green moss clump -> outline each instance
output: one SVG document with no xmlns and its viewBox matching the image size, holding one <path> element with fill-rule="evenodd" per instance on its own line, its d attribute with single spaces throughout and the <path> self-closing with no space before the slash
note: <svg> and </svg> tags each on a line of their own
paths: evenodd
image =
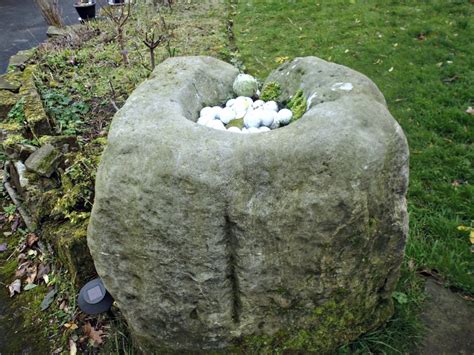
<svg viewBox="0 0 474 355">
<path fill-rule="evenodd" d="M 23 128 L 24 127 L 20 124 L 16 122 L 8 122 L 4 123 L 0 123 L 0 130 L 12 132 L 17 132 L 22 130 Z"/>
<path fill-rule="evenodd" d="M 268 82 L 263 88 L 261 93 L 260 95 L 260 99 L 264 101 L 277 101 L 277 100 L 281 93 L 281 87 L 279 83 L 275 82 Z"/>
<path fill-rule="evenodd" d="M 87 235 L 88 217 L 80 222 L 75 224 L 68 221 L 62 223 L 48 222 L 43 225 L 43 234 L 45 239 L 53 243 L 58 254 L 58 256 L 62 264 L 65 265 L 71 276 L 72 283 L 81 280 L 86 280 L 94 275 L 94 266 L 87 244 Z"/>
<path fill-rule="evenodd" d="M 301 118 L 306 111 L 306 105 L 307 107 L 306 99 L 305 97 L 302 89 L 299 89 L 293 97 L 288 103 L 287 107 L 292 111 L 293 115 L 291 122 L 293 122 Z"/>
<path fill-rule="evenodd" d="M 9 261 L 5 261 L 5 262 L 0 268 L 0 275 L 2 280 L 8 280 L 12 278 L 15 273 L 18 263 L 16 260 L 13 259 Z"/>
<path fill-rule="evenodd" d="M 299 353 L 311 353 L 326 354 L 330 353 L 339 346 L 345 343 L 352 341 L 365 331 L 385 320 L 392 314 L 393 310 L 391 304 L 381 305 L 380 309 L 374 315 L 370 310 L 366 310 L 363 306 L 350 304 L 344 300 L 338 302 L 333 299 L 314 309 L 312 314 L 308 316 L 304 327 L 296 328 L 290 328 L 278 331 L 274 336 L 262 335 L 254 335 L 246 337 L 242 340 L 242 346 L 245 352 L 267 354 L 292 352 Z M 342 294 L 346 293 L 342 291 L 336 294 L 336 299 L 343 299 Z"/>
<path fill-rule="evenodd" d="M 18 134 L 10 134 L 12 135 L 8 135 L 7 139 L 3 142 L 3 146 L 5 150 L 8 147 L 10 147 L 18 143 L 21 143 L 24 139 L 24 137 L 22 135 Z"/>
</svg>

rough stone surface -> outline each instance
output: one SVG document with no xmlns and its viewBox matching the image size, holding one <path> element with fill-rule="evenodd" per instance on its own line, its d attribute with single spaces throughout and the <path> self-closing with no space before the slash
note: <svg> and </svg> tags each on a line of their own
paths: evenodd
<svg viewBox="0 0 474 355">
<path fill-rule="evenodd" d="M 268 79 L 282 84 L 282 99 L 287 99 L 301 88 L 306 98 L 313 97 L 309 109 L 297 122 L 265 134 L 238 135 L 195 124 L 200 108 L 224 103 L 232 94 L 232 83 L 238 72 L 232 66 L 208 57 L 170 58 L 157 67 L 150 79 L 137 88 L 114 118 L 96 180 L 96 196 L 88 231 L 88 242 L 98 273 L 122 310 L 139 345 L 148 351 L 215 349 L 227 348 L 239 337 L 244 344 L 259 337 L 271 342 L 272 336 L 279 336 L 279 346 L 286 349 L 327 352 L 387 320 L 392 312 L 391 294 L 397 281 L 407 233 L 406 192 L 408 180 L 408 148 L 403 132 L 386 108 L 384 97 L 369 79 L 353 70 L 312 57 L 299 58 L 275 71 Z M 349 81 L 354 87 L 349 91 L 331 91 L 332 85 Z"/>
<path fill-rule="evenodd" d="M 10 176 L 12 180 L 13 184 L 20 195 L 24 195 L 24 192 L 28 185 L 29 185 L 29 181 L 25 174 L 26 172 L 26 168 L 24 164 L 20 161 L 17 161 L 13 163 L 15 164 L 10 164 Z"/>
<path fill-rule="evenodd" d="M 425 335 L 418 353 L 423 355 L 440 354 L 474 354 L 474 340 L 472 336 L 474 329 L 473 318 L 474 320 L 474 302 L 463 300 L 461 296 L 439 285 L 433 279 L 428 279 L 425 288 L 428 298 L 424 306 L 424 310 L 421 316 L 425 327 Z"/>
<path fill-rule="evenodd" d="M 34 136 L 39 137 L 43 135 L 47 135 L 52 133 L 52 129 L 51 124 L 42 104 L 41 98 L 36 88 L 34 77 L 35 66 L 27 66 L 23 73 L 23 84 L 20 90 L 20 94 L 24 99 L 24 110 L 25 118 L 28 124 L 28 126 Z"/>
<path fill-rule="evenodd" d="M 78 149 L 79 147 L 76 136 L 68 136 L 62 135 L 64 136 L 42 136 L 39 141 L 43 144 L 49 143 L 59 149 L 62 153 L 66 153 L 70 151 L 74 151 Z"/>
<path fill-rule="evenodd" d="M 68 28 L 62 28 L 54 26 L 48 26 L 47 31 L 46 33 L 48 37 L 54 37 L 63 36 L 67 36 L 69 32 L 67 29 Z"/>
<path fill-rule="evenodd" d="M 0 90 L 0 121 L 3 121 L 7 120 L 8 114 L 9 112 L 15 104 L 17 102 L 18 98 L 13 92 L 6 90 Z"/>
<path fill-rule="evenodd" d="M 25 162 L 25 165 L 28 170 L 45 177 L 50 177 L 53 173 L 60 162 L 60 159 L 62 155 L 52 144 L 46 144 L 31 154 Z"/>
<path fill-rule="evenodd" d="M 11 56 L 9 60 L 8 67 L 12 67 L 16 70 L 22 70 L 25 68 L 26 64 L 30 58 L 31 58 L 34 52 L 34 48 L 30 48 L 32 49 L 18 51 L 15 55 Z"/>
<path fill-rule="evenodd" d="M 0 76 L 0 90 L 8 90 L 14 92 L 18 92 L 21 85 L 21 73 L 15 72 L 11 72 L 13 73 L 9 73 L 1 75 Z"/>
</svg>

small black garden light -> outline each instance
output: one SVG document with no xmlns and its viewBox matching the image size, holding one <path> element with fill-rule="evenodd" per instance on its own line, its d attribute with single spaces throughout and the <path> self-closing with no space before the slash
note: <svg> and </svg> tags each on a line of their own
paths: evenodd
<svg viewBox="0 0 474 355">
<path fill-rule="evenodd" d="M 108 0 L 108 4 L 112 6 L 117 5 L 124 5 L 125 1 L 126 0 Z"/>
<path fill-rule="evenodd" d="M 90 281 L 84 286 L 81 289 L 78 298 L 78 304 L 80 308 L 84 313 L 91 314 L 96 314 L 108 311 L 111 307 L 113 302 L 113 298 L 112 297 L 105 288 L 101 279 L 97 278 Z"/>
</svg>

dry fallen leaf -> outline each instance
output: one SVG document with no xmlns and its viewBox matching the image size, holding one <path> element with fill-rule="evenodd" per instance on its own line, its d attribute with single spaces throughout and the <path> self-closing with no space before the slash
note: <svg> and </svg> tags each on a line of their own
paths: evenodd
<svg viewBox="0 0 474 355">
<path fill-rule="evenodd" d="M 277 57 L 275 58 L 275 62 L 279 64 L 282 64 L 289 60 L 289 57 L 287 56 L 280 56 L 282 57 Z"/>
<path fill-rule="evenodd" d="M 15 277 L 19 278 L 23 277 L 26 273 L 27 272 L 27 268 L 30 266 L 31 262 L 32 261 L 27 261 L 23 263 L 18 267 L 18 268 L 15 273 Z"/>
<path fill-rule="evenodd" d="M 26 254 L 22 253 L 20 253 L 17 257 L 17 259 L 20 263 L 22 260 L 26 260 L 27 258 Z"/>
<path fill-rule="evenodd" d="M 77 353 L 77 348 L 76 344 L 73 339 L 69 339 L 69 343 L 70 355 L 76 355 Z"/>
<path fill-rule="evenodd" d="M 45 266 L 43 263 L 40 263 L 38 267 L 38 271 L 37 278 L 38 280 L 43 278 L 45 276 L 50 272 L 50 269 L 48 265 Z"/>
<path fill-rule="evenodd" d="M 36 234 L 32 233 L 29 233 L 27 236 L 26 243 L 28 247 L 30 247 L 34 245 L 39 239 L 39 238 Z"/>
<path fill-rule="evenodd" d="M 66 307 L 66 302 L 64 299 L 60 304 L 59 309 L 62 310 Z M 67 327 L 69 326 L 65 326 L 70 323 L 67 323 L 63 326 Z"/>
<path fill-rule="evenodd" d="M 64 324 L 64 326 L 65 328 L 73 330 L 78 329 L 78 325 L 76 323 L 72 322 L 68 322 Z"/>
<path fill-rule="evenodd" d="M 10 292 L 10 297 L 12 297 L 17 293 L 19 294 L 21 291 L 21 280 L 19 279 L 17 279 L 11 283 L 8 287 Z"/>
<path fill-rule="evenodd" d="M 7 249 L 7 243 L 4 243 L 0 244 L 0 252 L 5 252 Z"/>
<path fill-rule="evenodd" d="M 30 284 L 34 283 L 35 280 L 37 275 L 37 266 L 35 265 L 28 267 L 26 272 L 27 276 L 26 281 L 29 285 Z"/>
<path fill-rule="evenodd" d="M 474 115 L 474 110 L 473 108 L 469 106 L 467 110 L 465 112 L 471 115 Z"/>
<path fill-rule="evenodd" d="M 99 346 L 103 341 L 102 337 L 104 336 L 104 332 L 101 330 L 95 330 L 88 321 L 83 327 L 84 332 L 87 337 L 93 342 L 93 346 Z"/>
<path fill-rule="evenodd" d="M 418 40 L 425 40 L 426 38 L 425 34 L 422 32 L 418 34 L 417 37 Z"/>
</svg>

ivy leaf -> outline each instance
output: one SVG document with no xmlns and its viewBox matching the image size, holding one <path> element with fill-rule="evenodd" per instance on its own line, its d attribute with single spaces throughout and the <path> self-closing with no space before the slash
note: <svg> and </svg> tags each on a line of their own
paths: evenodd
<svg viewBox="0 0 474 355">
<path fill-rule="evenodd" d="M 36 287 L 37 287 L 37 285 L 32 283 L 29 283 L 31 284 L 26 284 L 28 285 L 24 286 L 23 290 L 26 291 L 30 290 Z"/>
<path fill-rule="evenodd" d="M 85 334 L 90 340 L 92 343 L 94 347 L 96 347 L 101 344 L 102 344 L 103 340 L 102 337 L 106 336 L 102 330 L 97 330 L 89 323 L 91 322 L 87 322 L 83 327 L 83 330 Z"/>
<path fill-rule="evenodd" d="M 40 305 L 40 309 L 43 311 L 49 308 L 49 307 L 53 301 L 56 294 L 56 289 L 52 289 L 44 298 Z"/>
<path fill-rule="evenodd" d="M 408 303 L 408 297 L 405 293 L 396 291 L 396 292 L 393 293 L 392 296 L 399 304 L 404 304 Z"/>
</svg>

